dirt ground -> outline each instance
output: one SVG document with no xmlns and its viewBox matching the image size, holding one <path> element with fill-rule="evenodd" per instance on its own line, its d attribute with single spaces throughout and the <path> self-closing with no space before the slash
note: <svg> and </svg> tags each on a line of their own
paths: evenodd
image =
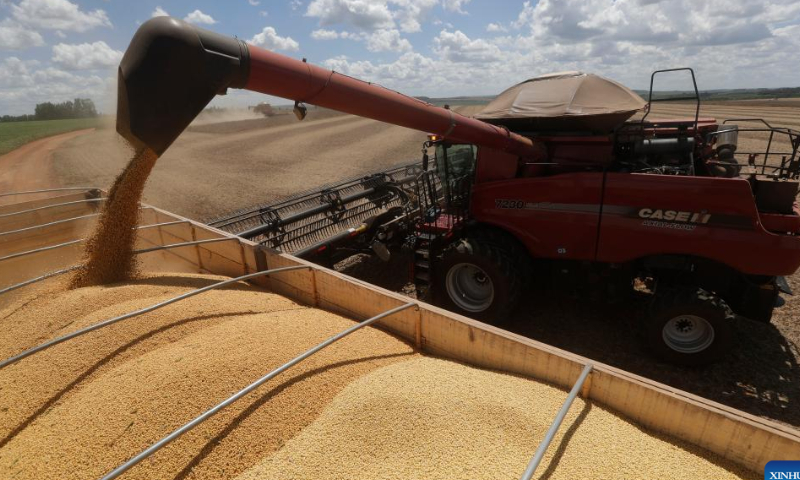
<svg viewBox="0 0 800 480">
<path fill-rule="evenodd" d="M 29 143 L 0 157 L 0 193 L 6 193 L 27 191 L 51 188 L 60 186 L 60 182 L 53 169 L 51 159 L 54 151 L 68 141 L 77 137 L 91 133 L 92 129 L 69 132 L 41 139 Z"/>
<path fill-rule="evenodd" d="M 187 217 L 204 220 L 251 205 L 268 202 L 300 191 L 372 170 L 421 157 L 421 145 L 426 137 L 423 133 L 348 115 L 334 114 L 324 111 L 311 111 L 305 120 L 298 122 L 293 115 L 195 126 L 184 132 L 156 164 L 144 192 L 144 201 Z M 55 153 L 53 161 L 59 179 L 66 186 L 93 184 L 99 187 L 108 187 L 131 156 L 125 144 L 112 129 L 105 129 L 72 139 Z"/>
<path fill-rule="evenodd" d="M 304 122 L 295 122 L 292 116 L 239 120 L 219 124 L 207 123 L 190 127 L 158 162 L 145 190 L 144 201 L 192 218 L 204 220 L 251 205 L 263 203 L 342 178 L 419 158 L 423 133 L 351 116 L 312 111 Z M 533 292 L 504 328 L 754 414 L 800 427 L 800 298 L 788 297 L 785 305 L 776 311 L 772 325 L 738 321 L 738 349 L 721 363 L 702 369 L 680 368 L 654 361 L 640 345 L 638 323 L 644 302 L 610 306 L 570 297 Z M 89 184 L 107 188 L 130 155 L 111 127 L 69 139 L 51 157 L 56 180 L 65 186 Z M 746 105 L 739 102 L 733 105 L 704 105 L 702 115 L 720 118 L 763 117 L 776 124 L 800 129 L 800 104 Z M 345 272 L 399 292 L 407 289 L 402 257 L 386 265 L 378 259 L 364 258 L 342 265 Z M 653 116 L 685 116 L 692 110 L 685 105 L 659 105 Z M 759 143 L 758 135 L 741 134 L 743 144 Z M 795 291 L 800 292 L 800 274 L 793 275 L 788 281 Z M 463 113 L 473 114 L 481 107 L 462 107 Z"/>
</svg>

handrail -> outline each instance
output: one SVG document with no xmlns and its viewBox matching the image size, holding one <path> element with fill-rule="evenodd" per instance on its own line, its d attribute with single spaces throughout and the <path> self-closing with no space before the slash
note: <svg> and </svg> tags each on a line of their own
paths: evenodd
<svg viewBox="0 0 800 480">
<path fill-rule="evenodd" d="M 0 362 L 0 370 L 29 356 L 66 341 L 79 336 L 115 323 L 147 313 L 210 290 L 226 286 L 230 284 L 249 279 L 281 272 L 302 269 L 311 269 L 312 267 L 304 265 L 284 267 L 248 274 L 212 284 L 183 294 L 147 307 L 99 322 L 59 337 L 50 340 L 6 359 Z"/>
<path fill-rule="evenodd" d="M 75 191 L 82 190 L 86 191 L 97 190 L 102 190 L 98 187 L 63 187 L 61 188 L 56 188 L 36 190 L 15 192 L 5 193 L 0 194 L 0 197 L 20 195 L 33 194 L 52 192 L 63 191 Z"/>
<path fill-rule="evenodd" d="M 46 273 L 46 274 L 0 289 L 0 295 L 37 282 L 75 270 L 83 265 L 74 265 L 63 269 Z M 210 239 L 165 245 L 139 250 L 135 250 L 133 254 L 140 254 L 180 247 L 216 242 L 216 241 L 239 240 L 235 238 L 227 237 L 226 238 Z M 166 222 L 162 224 L 157 224 L 146 226 L 147 227 L 161 226 L 182 223 L 191 223 L 187 221 L 177 221 L 173 222 Z"/>
<path fill-rule="evenodd" d="M 5 232 L 0 232 L 0 237 L 5 235 L 16 234 L 21 232 L 44 228 L 55 225 L 98 216 L 101 215 L 98 213 L 94 213 L 66 219 L 49 222 L 19 229 Z"/>
<path fill-rule="evenodd" d="M 10 259 L 40 252 L 59 248 L 85 242 L 88 238 L 82 238 L 65 242 L 59 244 L 51 245 L 8 255 L 0 258 L 0 262 Z M 173 221 L 147 225 L 137 226 L 136 229 L 139 230 L 182 223 L 186 223 L 189 221 L 183 220 L 176 221 Z M 174 244 L 170 245 L 166 245 L 155 248 L 134 251 L 134 253 L 146 253 L 152 251 L 179 246 L 184 246 L 181 244 Z M 204 240 L 193 242 L 188 242 L 189 244 L 206 243 L 210 243 L 211 241 L 232 240 L 235 238 L 224 238 L 219 239 Z"/>
<path fill-rule="evenodd" d="M 416 305 L 416 303 L 409 302 L 363 321 L 328 339 L 267 374 L 182 426 L 130 459 L 101 478 L 101 480 L 113 480 L 143 460 L 147 458 L 179 437 L 228 406 L 251 392 L 266 382 L 330 345 L 358 330 L 374 323 L 384 318 Z"/>
<path fill-rule="evenodd" d="M 68 202 L 43 206 L 26 210 L 19 211 L 6 214 L 0 214 L 0 218 L 4 218 L 23 214 L 41 210 L 82 203 L 91 203 L 102 202 L 106 200 L 104 196 L 103 198 L 96 198 L 79 200 Z"/>
<path fill-rule="evenodd" d="M 586 379 L 593 369 L 593 364 L 587 364 L 584 368 L 554 420 L 536 451 L 534 455 L 520 479 L 523 480 L 530 480 L 543 458 L 546 451 L 553 439 L 578 393 L 581 389 Z"/>
</svg>

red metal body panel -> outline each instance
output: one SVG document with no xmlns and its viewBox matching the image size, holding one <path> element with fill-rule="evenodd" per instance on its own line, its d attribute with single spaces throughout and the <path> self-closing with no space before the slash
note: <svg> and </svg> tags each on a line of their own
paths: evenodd
<svg viewBox="0 0 800 480">
<path fill-rule="evenodd" d="M 761 222 L 765 229 L 771 232 L 782 233 L 790 233 L 800 234 L 800 207 L 796 203 L 793 208 L 794 212 L 794 215 L 790 215 L 769 213 L 760 213 Z"/>
<path fill-rule="evenodd" d="M 471 214 L 477 221 L 509 231 L 523 243 L 534 257 L 624 263 L 651 256 L 676 254 L 709 258 L 747 274 L 772 276 L 793 274 L 800 266 L 800 236 L 781 235 L 768 232 L 763 226 L 748 182 L 744 179 L 731 179 L 624 173 L 607 173 L 603 196 L 603 172 L 587 172 L 479 183 L 472 188 Z M 796 228 L 800 225 L 800 215 L 765 215 L 765 220 L 773 225 L 784 225 Z"/>
<path fill-rule="evenodd" d="M 606 189 L 597 256 L 598 261 L 619 263 L 657 254 L 681 254 L 709 258 L 748 274 L 763 275 L 788 275 L 794 273 L 800 265 L 800 237 L 773 234 L 765 230 L 761 224 L 749 183 L 744 179 L 733 179 L 621 173 L 608 173 L 606 181 Z M 690 212 L 710 215 L 707 223 L 677 222 L 642 217 L 642 209 L 648 209 L 644 216 L 656 211 Z"/>
<path fill-rule="evenodd" d="M 523 243 L 535 258 L 563 258 L 587 260 L 594 260 L 602 194 L 603 174 L 599 172 L 573 173 L 544 177 L 524 178 L 476 184 L 473 188 L 471 203 L 471 214 L 477 221 L 499 227 L 512 233 Z"/>
</svg>

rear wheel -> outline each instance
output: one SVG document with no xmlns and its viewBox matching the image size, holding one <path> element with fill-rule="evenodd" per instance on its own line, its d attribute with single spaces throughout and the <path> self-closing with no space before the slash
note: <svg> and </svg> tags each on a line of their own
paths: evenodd
<svg viewBox="0 0 800 480">
<path fill-rule="evenodd" d="M 671 363 L 689 366 L 706 365 L 720 360 L 733 347 L 733 312 L 722 299 L 702 289 L 696 288 L 681 288 L 657 292 L 651 304 L 645 326 L 645 335 L 648 346 L 656 356 Z"/>
<path fill-rule="evenodd" d="M 494 324 L 503 323 L 516 305 L 521 294 L 523 273 L 521 259 L 514 259 L 512 255 L 498 243 L 476 238 L 468 238 L 460 241 L 445 252 L 441 260 L 435 267 L 435 278 L 433 292 L 434 299 L 437 304 L 449 310 Z"/>
</svg>

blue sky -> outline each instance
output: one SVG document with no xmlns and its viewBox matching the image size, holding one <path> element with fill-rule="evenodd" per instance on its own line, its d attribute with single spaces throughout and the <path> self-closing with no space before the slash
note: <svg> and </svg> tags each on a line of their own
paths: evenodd
<svg viewBox="0 0 800 480">
<path fill-rule="evenodd" d="M 0 0 L 0 115 L 30 113 L 39 101 L 62 101 L 79 96 L 93 98 L 104 111 L 114 111 L 115 68 L 138 25 L 161 12 L 293 56 L 414 95 L 445 96 L 495 94 L 521 80 L 553 71 L 582 70 L 607 76 L 636 88 L 646 87 L 652 69 L 685 66 L 696 67 L 702 89 L 800 86 L 800 69 L 795 60 L 800 47 L 800 0 L 554 0 L 508 1 L 492 0 L 166 0 L 150 1 L 96 0 Z M 244 106 L 262 100 L 254 94 L 238 92 L 213 102 L 222 106 Z M 685 82 L 663 83 L 663 88 L 685 88 Z"/>
</svg>

